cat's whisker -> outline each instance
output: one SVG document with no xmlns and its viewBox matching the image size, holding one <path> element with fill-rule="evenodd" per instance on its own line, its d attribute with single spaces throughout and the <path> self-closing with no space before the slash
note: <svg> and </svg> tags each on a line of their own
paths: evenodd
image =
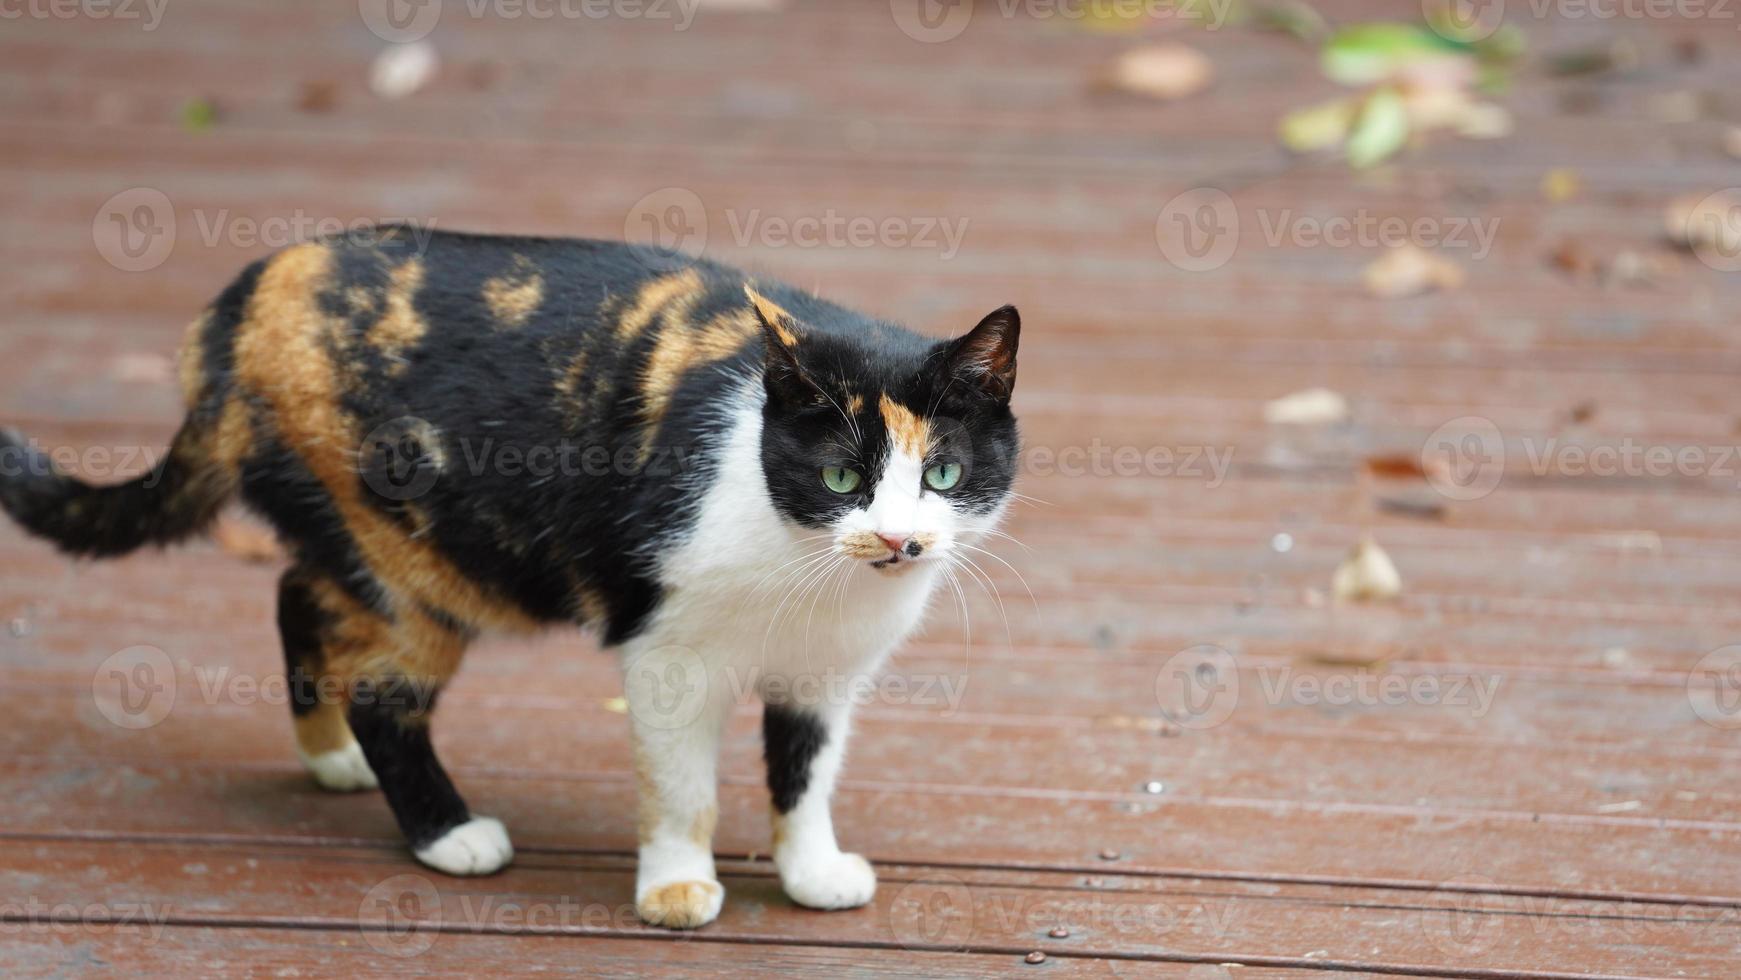
<svg viewBox="0 0 1741 980">
<path fill-rule="evenodd" d="M 764 636 L 764 652 L 771 641 L 775 630 L 781 620 L 782 613 L 795 594 L 802 600 L 802 590 L 823 571 L 829 567 L 827 560 L 830 556 L 825 554 L 804 566 L 802 577 L 795 585 L 788 589 L 775 609 Z"/>
<path fill-rule="evenodd" d="M 1037 600 L 1032 590 L 1018 569 L 1002 557 L 988 550 L 963 542 L 957 541 L 958 545 L 983 554 L 999 562 L 1015 574 L 1029 596 L 1037 618 L 1040 612 Z"/>
<path fill-rule="evenodd" d="M 814 558 L 834 550 L 832 546 L 812 551 L 785 562 L 768 572 L 760 579 L 752 590 L 750 596 L 753 599 L 758 597 L 770 579 L 781 571 L 796 563 L 809 558 Z M 787 579 L 783 577 L 780 581 L 782 583 Z"/>
<path fill-rule="evenodd" d="M 1006 632 L 1006 641 L 1013 646 L 1014 642 L 1006 606 L 1000 592 L 987 572 L 968 556 L 964 554 L 951 554 L 952 560 L 958 560 L 969 573 L 974 576 L 975 580 L 997 604 Z"/>
</svg>

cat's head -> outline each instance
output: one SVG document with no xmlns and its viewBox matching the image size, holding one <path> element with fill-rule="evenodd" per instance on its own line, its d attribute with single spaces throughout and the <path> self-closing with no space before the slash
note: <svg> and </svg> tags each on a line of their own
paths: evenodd
<svg viewBox="0 0 1741 980">
<path fill-rule="evenodd" d="M 890 575 L 947 558 L 955 549 L 969 545 L 995 525 L 1011 495 L 1019 448 L 1016 423 L 1009 405 L 1015 381 L 1020 317 L 1011 305 L 995 310 L 960 338 L 935 341 L 892 327 L 867 323 L 862 331 L 817 330 L 751 289 L 749 297 L 763 328 L 765 353 L 762 463 L 774 505 L 790 522 L 829 537 L 836 552 Z"/>
</svg>

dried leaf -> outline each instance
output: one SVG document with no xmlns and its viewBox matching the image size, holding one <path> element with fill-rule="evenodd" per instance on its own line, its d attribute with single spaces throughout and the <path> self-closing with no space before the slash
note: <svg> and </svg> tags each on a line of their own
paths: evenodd
<svg viewBox="0 0 1741 980">
<path fill-rule="evenodd" d="M 283 553 L 272 531 L 261 525 L 231 514 L 225 514 L 219 519 L 212 532 L 213 539 L 220 549 L 231 556 L 250 563 L 270 563 L 281 559 Z"/>
<path fill-rule="evenodd" d="M 1213 77 L 1213 65 L 1207 57 L 1197 50 L 1181 44 L 1166 44 L 1127 51 L 1114 62 L 1107 80 L 1111 88 L 1158 99 L 1177 99 L 1197 93 L 1208 86 Z"/>
<path fill-rule="evenodd" d="M 1388 249 L 1384 255 L 1368 265 L 1364 271 L 1365 286 L 1371 294 L 1385 298 L 1397 298 L 1415 295 L 1436 289 L 1452 290 L 1460 287 L 1465 279 L 1462 266 L 1410 244 L 1405 244 Z"/>
<path fill-rule="evenodd" d="M 1457 124 L 1457 134 L 1472 139 L 1496 139 L 1509 136 L 1515 128 L 1514 118 L 1509 110 L 1501 106 L 1485 103 L 1471 104 Z"/>
<path fill-rule="evenodd" d="M 625 698 L 619 696 L 607 698 L 602 701 L 602 707 L 609 712 L 619 714 L 626 714 L 628 711 L 627 703 Z"/>
<path fill-rule="evenodd" d="M 1401 149 L 1406 142 L 1410 131 L 1410 121 L 1407 106 L 1399 93 L 1395 88 L 1386 87 L 1375 91 L 1366 101 L 1352 125 L 1346 146 L 1346 153 L 1349 163 L 1356 168 L 1367 168 L 1384 161 Z"/>
<path fill-rule="evenodd" d="M 1332 593 L 1337 600 L 1358 602 L 1388 600 L 1400 595 L 1402 588 L 1400 575 L 1391 559 L 1368 535 L 1363 538 L 1337 568 L 1332 579 Z"/>
<path fill-rule="evenodd" d="M 1583 279 L 1595 276 L 1598 271 L 1598 264 L 1580 242 L 1572 239 L 1566 239 L 1555 249 L 1550 258 L 1553 265 L 1561 271 L 1574 278 Z"/>
<path fill-rule="evenodd" d="M 1394 454 L 1370 456 L 1363 461 L 1366 472 L 1375 477 L 1383 479 L 1425 479 L 1427 475 L 1422 468 L 1419 455 Z"/>
<path fill-rule="evenodd" d="M 1346 139 L 1359 105 L 1356 99 L 1339 99 L 1293 111 L 1283 118 L 1280 129 L 1280 139 L 1284 146 L 1295 153 L 1306 153 L 1338 147 Z"/>
<path fill-rule="evenodd" d="M 380 51 L 371 67 L 370 88 L 378 96 L 385 99 L 399 99 L 418 91 L 434 77 L 438 66 L 438 57 L 434 47 L 425 40 L 409 43 L 392 45 Z"/>
<path fill-rule="evenodd" d="M 1342 395 L 1334 391 L 1320 387 L 1301 391 L 1267 402 L 1264 411 L 1265 421 L 1272 424 L 1314 425 L 1333 424 L 1346 420 L 1350 414 L 1348 403 Z"/>
<path fill-rule="evenodd" d="M 338 88 L 336 84 L 330 81 L 308 81 L 301 86 L 296 108 L 306 113 L 317 114 L 330 112 L 336 107 Z"/>
<path fill-rule="evenodd" d="M 1707 196 L 1687 195 L 1676 199 L 1669 204 L 1665 216 L 1666 231 L 1671 240 L 1696 250 L 1707 249 L 1724 256 L 1733 256 L 1741 252 L 1741 197 L 1729 191 L 1720 191 Z"/>
<path fill-rule="evenodd" d="M 1549 202 L 1560 203 L 1574 198 L 1581 189 L 1581 177 L 1575 169 L 1562 167 L 1549 170 L 1543 177 L 1541 183 L 1541 192 Z"/>
</svg>

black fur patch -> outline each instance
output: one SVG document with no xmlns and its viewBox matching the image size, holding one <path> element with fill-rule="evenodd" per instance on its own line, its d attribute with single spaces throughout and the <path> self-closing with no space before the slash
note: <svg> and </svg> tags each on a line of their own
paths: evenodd
<svg viewBox="0 0 1741 980">
<path fill-rule="evenodd" d="M 402 680 L 390 680 L 376 684 L 359 685 L 353 692 L 347 720 L 405 836 L 413 848 L 425 846 L 471 818 L 469 810 L 437 758 L 430 741 L 427 715 L 433 710 L 436 691 Z"/>
<path fill-rule="evenodd" d="M 773 806 L 778 813 L 785 814 L 797 805 L 810 783 L 810 770 L 812 762 L 827 742 L 827 731 L 822 722 L 813 714 L 774 704 L 764 706 L 763 726 L 764 754 Z"/>
</svg>

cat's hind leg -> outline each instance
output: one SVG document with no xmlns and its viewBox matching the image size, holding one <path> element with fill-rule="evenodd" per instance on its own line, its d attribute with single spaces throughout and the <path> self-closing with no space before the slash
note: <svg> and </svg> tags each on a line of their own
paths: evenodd
<svg viewBox="0 0 1741 980">
<path fill-rule="evenodd" d="M 362 603 L 332 580 L 298 568 L 287 573 L 281 593 L 280 620 L 290 667 L 299 746 L 317 780 L 330 787 L 347 773 L 378 783 L 417 859 L 432 868 L 455 875 L 489 874 L 505 866 L 514 854 L 507 834 L 500 821 L 472 814 L 434 753 L 429 727 L 439 691 L 457 668 L 470 636 L 414 608 L 397 608 L 390 614 Z"/>
<path fill-rule="evenodd" d="M 357 603 L 342 595 L 328 578 L 298 564 L 285 572 L 279 583 L 277 622 L 285 657 L 289 696 L 300 757 L 317 784 L 330 791 L 341 792 L 375 788 L 379 784 L 346 720 L 348 697 L 340 682 L 326 667 L 325 645 L 338 642 L 333 630 Z"/>
</svg>

